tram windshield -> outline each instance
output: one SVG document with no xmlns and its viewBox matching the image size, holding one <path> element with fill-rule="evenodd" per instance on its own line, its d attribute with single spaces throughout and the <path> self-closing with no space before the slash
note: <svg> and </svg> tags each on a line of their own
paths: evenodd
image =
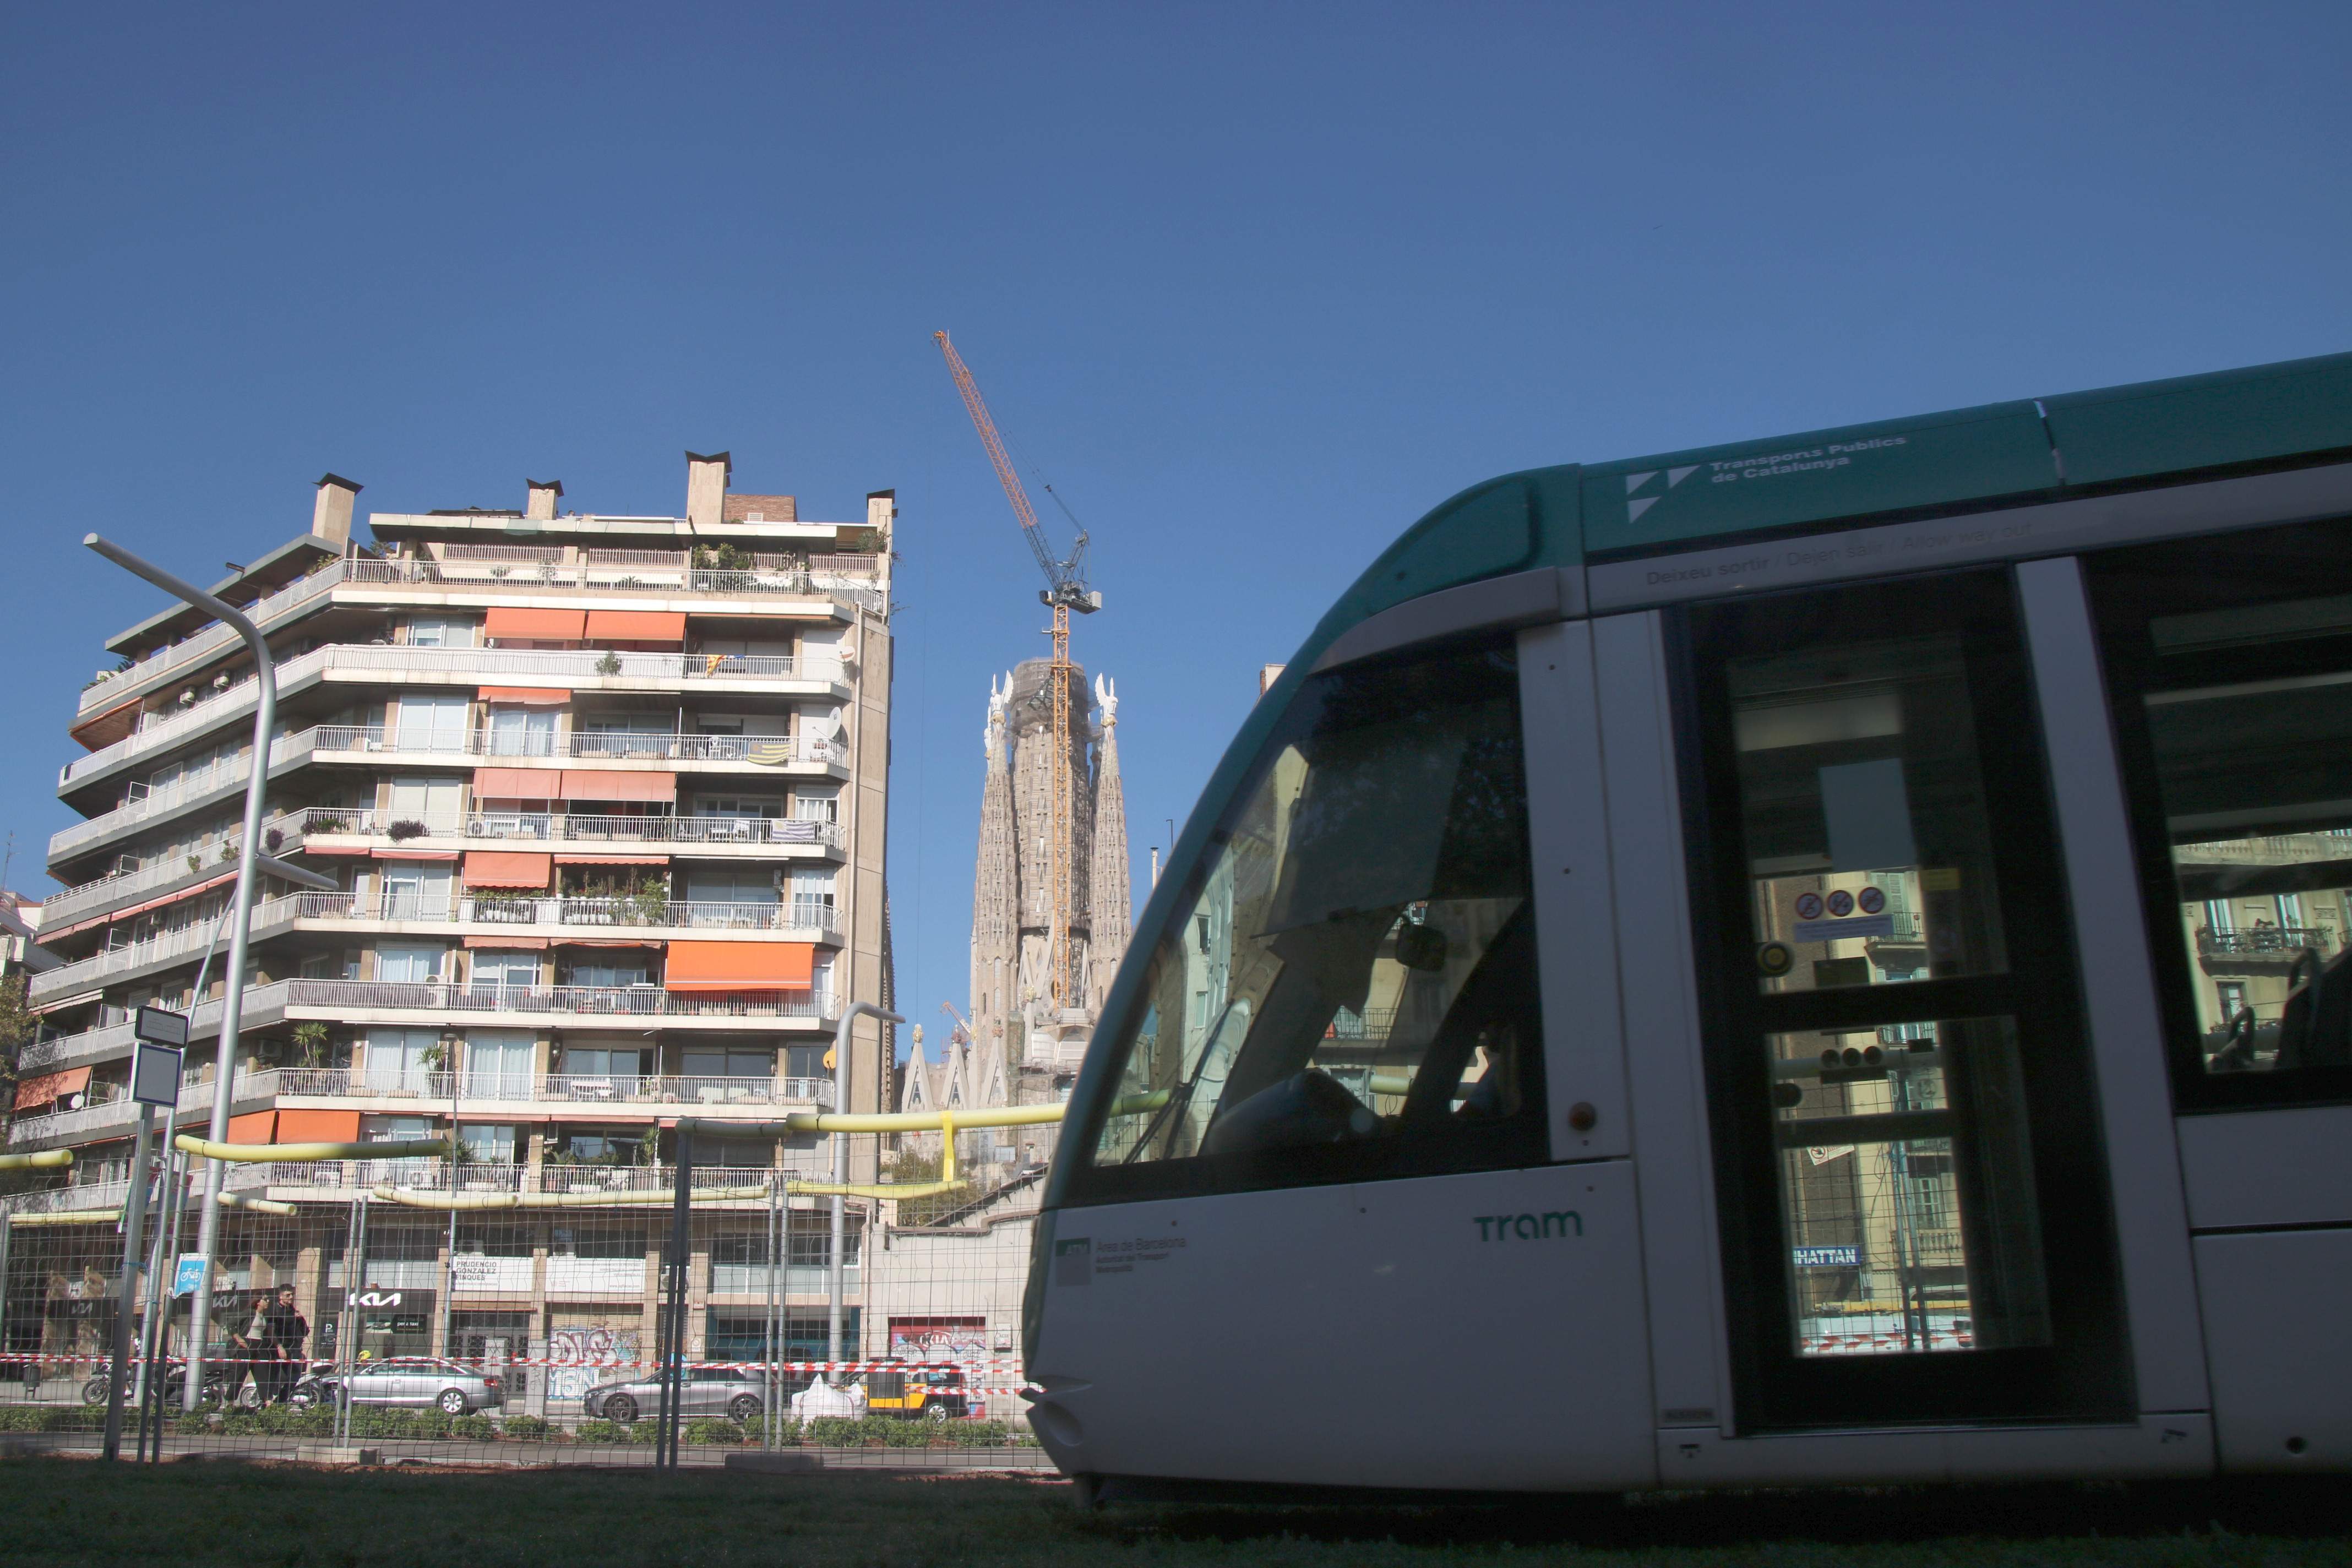
<svg viewBox="0 0 2352 1568">
<path fill-rule="evenodd" d="M 1098 1170 L 1184 1163 L 1213 1170 L 1211 1184 L 1250 1186 L 1513 1163 L 1543 1159 L 1538 1032 L 1516 652 L 1507 638 L 1341 669 L 1307 683 L 1223 819 L 1191 886 L 1189 906 L 1152 952 L 1143 1010 L 1124 1038 L 1118 1099 L 1093 1152 Z"/>
</svg>

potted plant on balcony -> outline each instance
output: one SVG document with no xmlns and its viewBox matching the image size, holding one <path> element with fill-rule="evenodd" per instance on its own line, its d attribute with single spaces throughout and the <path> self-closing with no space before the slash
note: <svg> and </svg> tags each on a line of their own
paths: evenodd
<svg viewBox="0 0 2352 1568">
<path fill-rule="evenodd" d="M 616 651 L 607 649 L 593 666 L 595 672 L 603 676 L 618 676 L 622 671 L 622 662 Z"/>
<path fill-rule="evenodd" d="M 429 830 L 425 823 L 412 819 L 404 819 L 389 823 L 385 830 L 387 837 L 397 843 L 426 836 Z"/>
<path fill-rule="evenodd" d="M 326 1066 L 331 1036 L 329 1027 L 325 1023 L 313 1021 L 297 1024 L 290 1034 L 295 1054 L 295 1067 L 305 1069 L 317 1069 Z"/>
</svg>

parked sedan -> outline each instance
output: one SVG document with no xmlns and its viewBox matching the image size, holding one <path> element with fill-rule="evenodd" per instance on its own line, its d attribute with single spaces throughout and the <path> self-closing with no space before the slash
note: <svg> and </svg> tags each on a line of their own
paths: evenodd
<svg viewBox="0 0 2352 1568">
<path fill-rule="evenodd" d="M 756 1418 L 763 1409 L 764 1373 L 757 1370 L 718 1367 L 688 1367 L 681 1392 L 680 1414 L 691 1416 L 724 1415 L 740 1422 Z M 585 1416 L 626 1424 L 659 1410 L 663 1393 L 657 1376 L 593 1386 L 582 1398 Z"/>
<path fill-rule="evenodd" d="M 502 1380 L 452 1361 L 417 1356 L 360 1363 L 341 1373 L 315 1380 L 314 1398 L 342 1398 L 354 1405 L 437 1408 L 450 1415 L 463 1415 L 474 1410 L 503 1406 Z M 294 1402 L 305 1403 L 299 1389 Z"/>
</svg>

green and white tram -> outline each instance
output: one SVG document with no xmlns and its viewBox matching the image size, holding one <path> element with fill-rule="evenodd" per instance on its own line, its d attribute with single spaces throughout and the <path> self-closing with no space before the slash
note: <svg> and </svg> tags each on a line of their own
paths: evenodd
<svg viewBox="0 0 2352 1568">
<path fill-rule="evenodd" d="M 2344 355 L 1594 466 L 1543 468 L 1468 489 L 1406 531 L 1327 615 L 1223 759 L 1143 917 L 1079 1079 L 1039 1221 L 1024 1327 L 1035 1430 L 1059 1466 L 1112 1497 L 1192 1483 L 1564 1490 L 2352 1468 L 2352 355 Z"/>
</svg>

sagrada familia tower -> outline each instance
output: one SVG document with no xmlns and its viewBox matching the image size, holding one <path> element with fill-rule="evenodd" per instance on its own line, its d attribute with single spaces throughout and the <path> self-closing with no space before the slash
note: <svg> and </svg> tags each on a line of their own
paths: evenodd
<svg viewBox="0 0 2352 1568">
<path fill-rule="evenodd" d="M 1083 669 L 1071 670 L 1072 918 L 1070 933 L 1073 996 L 1058 1010 L 1052 1004 L 1050 845 L 1053 772 L 1051 662 L 1041 658 L 1024 662 L 991 687 L 972 923 L 970 1034 L 959 1029 L 937 1063 L 918 1050 L 906 1065 L 900 1102 L 907 1110 L 1053 1100 L 1076 1073 L 1130 933 L 1132 915 L 1126 817 L 1117 745 L 1118 700 L 1111 681 L 1097 678 L 1090 704 Z"/>
</svg>

